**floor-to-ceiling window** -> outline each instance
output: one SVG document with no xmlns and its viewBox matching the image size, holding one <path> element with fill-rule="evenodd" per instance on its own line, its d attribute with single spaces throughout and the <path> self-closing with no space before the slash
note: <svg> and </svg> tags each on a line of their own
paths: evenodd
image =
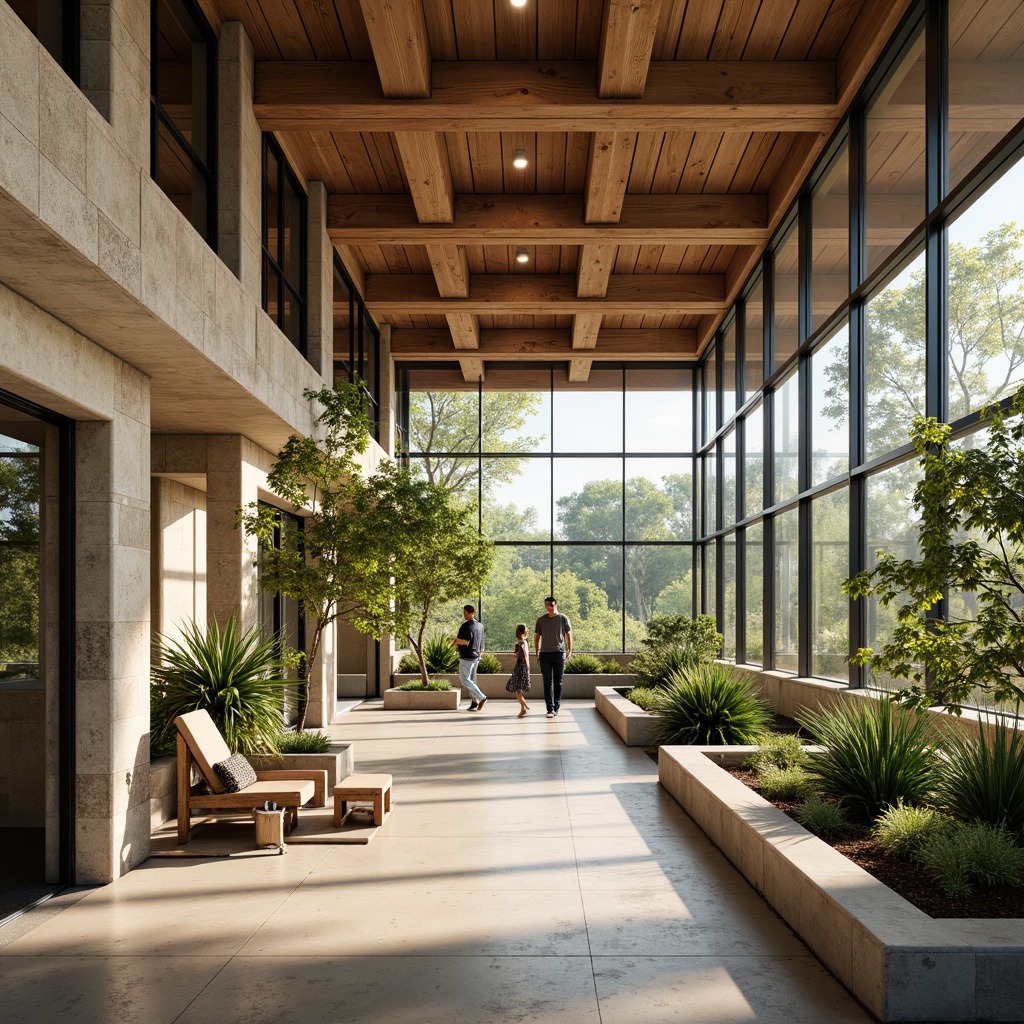
<svg viewBox="0 0 1024 1024">
<path fill-rule="evenodd" d="M 407 450 L 412 471 L 454 489 L 478 509 L 482 530 L 497 542 L 495 568 L 478 603 L 491 650 L 511 649 L 516 623 L 532 624 L 543 611 L 543 597 L 553 592 L 573 622 L 575 651 L 610 652 L 635 649 L 646 621 L 653 613 L 692 613 L 694 606 L 693 555 L 693 373 L 684 366 L 594 368 L 586 384 L 568 383 L 561 368 L 489 369 L 484 383 L 455 390 L 436 388 L 431 369 L 406 370 L 408 397 Z M 462 598 L 435 616 L 438 629 L 459 620 Z"/>
</svg>

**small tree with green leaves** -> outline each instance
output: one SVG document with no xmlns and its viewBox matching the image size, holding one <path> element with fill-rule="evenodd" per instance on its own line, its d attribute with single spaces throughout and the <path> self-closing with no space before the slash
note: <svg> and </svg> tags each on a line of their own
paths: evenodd
<svg viewBox="0 0 1024 1024">
<path fill-rule="evenodd" d="M 479 535 L 474 509 L 463 503 L 451 489 L 413 476 L 406 470 L 386 463 L 365 482 L 375 527 L 386 540 L 386 569 L 391 581 L 389 593 L 378 587 L 364 609 L 353 620 L 356 627 L 379 638 L 384 632 L 406 637 L 416 657 L 424 685 L 429 679 L 424 653 L 424 637 L 433 608 L 451 600 L 479 593 L 489 573 L 493 558 L 493 544 Z"/>
<path fill-rule="evenodd" d="M 271 491 L 297 512 L 303 512 L 301 529 L 282 519 L 276 509 L 255 502 L 238 511 L 238 521 L 245 532 L 260 539 L 260 587 L 267 591 L 280 593 L 298 602 L 312 629 L 301 676 L 309 679 L 320 651 L 325 629 L 339 619 L 359 623 L 370 607 L 389 599 L 391 593 L 383 537 L 373 522 L 374 489 L 368 486 L 358 459 L 369 445 L 369 424 L 364 412 L 366 398 L 358 385 L 343 383 L 335 389 L 305 390 L 305 397 L 321 406 L 315 422 L 321 429 L 318 436 L 292 435 L 281 450 L 267 480 Z M 305 683 L 300 688 L 297 730 L 301 732 L 305 722 L 307 694 Z"/>
<path fill-rule="evenodd" d="M 920 517 L 918 559 L 899 559 L 886 553 L 874 568 L 845 581 L 844 590 L 855 599 L 873 595 L 884 605 L 898 603 L 897 624 L 889 641 L 878 651 L 862 647 L 852 660 L 912 681 L 896 697 L 916 706 L 943 705 L 955 713 L 977 693 L 986 693 L 997 702 L 1019 703 L 1024 696 L 1024 451 L 1024 392 L 1023 388 L 1013 397 L 1007 414 L 998 408 L 983 411 L 982 418 L 989 421 L 987 437 L 972 445 L 953 443 L 950 427 L 932 418 L 916 418 L 910 434 L 924 473 L 912 501 Z"/>
</svg>

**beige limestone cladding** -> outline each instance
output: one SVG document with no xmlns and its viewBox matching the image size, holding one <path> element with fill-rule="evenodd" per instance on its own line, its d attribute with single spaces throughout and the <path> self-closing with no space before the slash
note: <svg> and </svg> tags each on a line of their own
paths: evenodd
<svg viewBox="0 0 1024 1024">
<path fill-rule="evenodd" d="M 180 635 L 182 625 L 190 621 L 206 622 L 206 492 L 172 479 L 153 477 L 151 523 L 153 543 L 151 577 L 151 589 L 153 596 L 153 627 L 155 632 L 172 637 Z"/>
<path fill-rule="evenodd" d="M 307 278 L 311 282 L 317 282 L 311 289 L 307 306 L 307 350 L 310 362 L 326 379 L 333 375 L 333 285 L 334 281 L 333 246 L 327 234 L 327 191 L 323 182 L 312 181 L 307 184 L 308 206 Z"/>
</svg>

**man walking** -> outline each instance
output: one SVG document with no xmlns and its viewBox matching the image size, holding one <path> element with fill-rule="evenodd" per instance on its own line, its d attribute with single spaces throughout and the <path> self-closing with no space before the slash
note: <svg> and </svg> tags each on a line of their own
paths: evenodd
<svg viewBox="0 0 1024 1024">
<path fill-rule="evenodd" d="M 538 618 L 535 628 L 534 643 L 543 678 L 547 718 L 557 717 L 561 699 L 564 667 L 572 648 L 571 623 L 567 616 L 557 612 L 557 600 L 550 596 L 545 599 L 546 614 Z"/>
<path fill-rule="evenodd" d="M 467 604 L 463 610 L 465 619 L 454 641 L 458 648 L 459 656 L 459 675 L 461 686 L 470 693 L 471 701 L 469 711 L 481 710 L 487 699 L 476 683 L 477 670 L 484 643 L 484 630 L 482 624 L 475 619 L 475 607 Z"/>
</svg>

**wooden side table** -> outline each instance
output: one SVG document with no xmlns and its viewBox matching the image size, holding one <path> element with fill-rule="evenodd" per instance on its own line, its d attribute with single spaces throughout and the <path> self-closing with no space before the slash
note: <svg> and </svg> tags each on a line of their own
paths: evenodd
<svg viewBox="0 0 1024 1024">
<path fill-rule="evenodd" d="M 335 785 L 333 791 L 334 804 L 333 817 L 333 827 L 340 827 L 351 812 L 349 804 L 356 801 L 373 801 L 373 823 L 377 826 L 382 824 L 386 815 L 391 812 L 391 798 L 392 776 L 388 774 L 353 774 Z"/>
</svg>

